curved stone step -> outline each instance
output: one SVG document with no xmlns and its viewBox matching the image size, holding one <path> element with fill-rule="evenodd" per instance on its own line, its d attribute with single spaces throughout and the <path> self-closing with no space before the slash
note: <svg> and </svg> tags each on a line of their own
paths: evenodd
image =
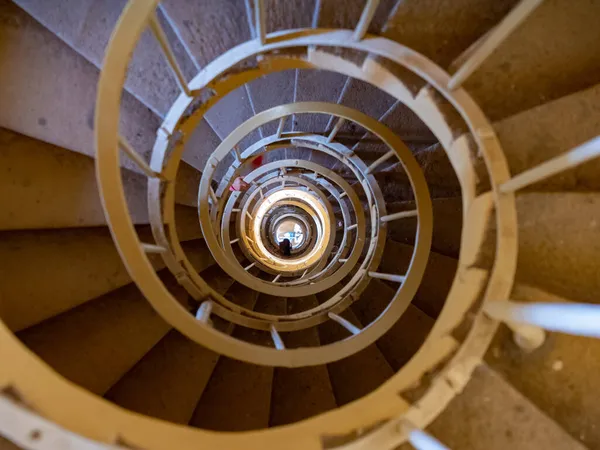
<svg viewBox="0 0 600 450">
<path fill-rule="evenodd" d="M 519 226 L 519 241 L 516 281 L 531 284 L 575 301 L 598 303 L 597 293 L 600 288 L 597 266 L 599 248 L 598 231 L 599 223 L 600 197 L 598 193 L 557 192 L 553 193 L 525 193 L 517 195 L 517 218 Z M 489 254 L 493 254 L 492 242 L 488 242 L 486 249 Z"/>
<path fill-rule="evenodd" d="M 3 64 L 9 64 L 11 69 L 0 72 L 0 96 L 3 100 L 0 110 L 0 126 L 68 150 L 95 157 L 94 114 L 99 73 L 97 68 L 13 3 L 5 1 L 0 8 L 0 39 L 4 42 L 2 57 Z M 124 92 L 121 103 L 120 132 L 135 149 L 148 161 L 160 122 L 155 115 L 129 93 Z M 185 185 L 198 172 L 184 163 L 176 181 Z M 121 155 L 121 166 L 140 173 L 139 169 L 126 155 Z M 176 200 L 181 203 L 195 205 L 195 201 L 185 196 Z"/>
<path fill-rule="evenodd" d="M 414 305 L 410 304 L 405 312 L 389 331 L 377 341 L 377 345 L 394 371 L 398 371 L 416 352 L 422 344 L 433 326 L 434 320 Z M 352 310 L 363 324 L 371 323 L 385 310 L 396 291 L 380 280 L 372 279 L 366 289 L 361 295 L 360 299 L 352 304 Z"/>
<path fill-rule="evenodd" d="M 335 408 L 336 404 L 329 378 L 328 370 L 325 365 L 298 368 L 275 368 L 273 380 L 273 389 L 271 401 L 271 411 L 270 426 L 276 426 L 290 424 L 319 414 Z M 286 348 L 313 347 L 320 345 L 319 335 L 315 326 L 303 330 L 287 333 L 280 333 Z M 318 305 L 318 301 L 315 296 L 290 298 L 287 299 L 287 314 L 293 314 L 298 313 Z"/>
<path fill-rule="evenodd" d="M 500 141 L 510 169 L 510 173 L 514 176 L 562 154 L 600 135 L 600 85 L 596 85 L 588 89 L 580 91 L 521 112 L 498 122 L 494 123 L 494 128 Z M 600 191 L 600 180 L 597 175 L 600 171 L 600 161 L 596 159 L 526 187 L 525 191 L 554 191 L 559 190 L 582 191 Z M 483 164 L 478 159 L 477 164 Z"/>
<path fill-rule="evenodd" d="M 598 424 L 600 417 L 600 406 L 594 393 L 597 389 L 597 380 L 596 375 L 600 369 L 600 362 L 597 356 L 600 351 L 600 340 L 549 332 L 543 346 L 530 354 L 515 345 L 510 332 L 506 327 L 502 326 L 485 358 L 488 365 L 502 375 L 520 392 L 561 426 L 576 439 L 590 448 L 598 448 L 600 444 L 600 431 Z M 510 299 L 526 302 L 555 302 L 568 303 L 571 299 L 566 299 L 526 284 L 516 284 Z"/>
<path fill-rule="evenodd" d="M 88 228 L 84 229 L 38 230 L 4 232 L 0 245 L 0 270 L 3 274 L 3 281 L 0 287 L 0 296 L 2 300 L 0 307 L 0 317 L 14 331 L 21 330 L 130 283 L 131 279 L 124 266 L 107 228 Z M 183 244 L 190 254 L 208 255 L 193 259 L 200 259 L 200 263 L 205 265 L 196 268 L 201 270 L 214 262 L 203 240 L 191 241 L 191 245 Z M 151 260 L 157 270 L 165 266 L 159 255 L 150 255 Z M 151 241 L 151 234 L 148 227 L 143 227 L 141 235 Z"/>
<path fill-rule="evenodd" d="M 461 241 L 462 219 L 462 201 L 460 197 L 453 197 L 451 198 L 436 198 L 432 200 L 433 210 L 433 221 L 432 250 L 440 254 L 456 259 L 458 259 Z M 410 217 L 393 221 L 387 223 L 387 227 L 388 237 L 394 241 L 409 245 L 414 245 L 415 241 L 417 226 L 417 217 Z M 416 209 L 416 204 L 412 201 L 406 201 L 386 204 L 387 214 L 406 211 L 412 211 Z"/>
<path fill-rule="evenodd" d="M 252 365 L 225 357 L 221 357 L 190 421 L 190 425 L 202 428 L 221 431 L 242 431 L 259 429 L 268 427 L 269 423 L 273 374 L 273 367 Z M 232 336 L 260 345 L 274 346 L 269 333 L 236 326 Z M 285 312 L 285 303 L 276 301 L 277 298 L 261 294 L 258 298 L 255 310 L 264 313 L 281 314 Z"/>
<path fill-rule="evenodd" d="M 66 378 L 97 394 L 103 394 L 115 383 L 167 333 L 170 327 L 152 308 L 140 291 L 133 283 L 18 333 L 19 338 L 33 351 Z M 175 290 L 179 299 L 184 302 L 187 297 L 187 292 L 177 284 L 169 271 L 163 271 L 160 275 L 170 288 Z"/>
<path fill-rule="evenodd" d="M 74 3 L 51 4 L 38 0 L 16 0 L 17 4 L 48 29 L 98 68 L 101 68 L 111 34 L 127 2 L 126 0 L 111 0 L 98 2 L 93 0 L 85 0 Z M 179 94 L 180 90 L 156 40 L 148 29 L 142 36 L 133 54 L 126 83 L 126 89 L 159 116 L 164 116 Z M 188 55 L 159 9 L 157 14 L 178 62 L 189 80 L 196 70 Z"/>
<path fill-rule="evenodd" d="M 169 22 L 176 31 L 181 41 L 199 70 L 217 57 L 233 47 L 250 39 L 251 31 L 244 0 L 211 0 L 200 2 L 190 1 L 168 0 L 161 2 L 161 8 Z M 251 117 L 254 113 L 248 90 L 243 86 L 227 95 L 206 113 L 206 119 L 221 140 L 244 121 Z M 242 147 L 247 146 L 261 138 L 259 132 L 254 132 L 242 141 Z"/>
<path fill-rule="evenodd" d="M 0 229 L 62 228 L 106 225 L 106 220 L 99 196 L 95 173 L 94 160 L 89 157 L 0 128 L 0 189 L 3 193 L 3 212 L 0 216 Z M 132 221 L 136 224 L 148 223 L 146 178 L 134 172 L 123 170 L 123 179 Z"/>
<path fill-rule="evenodd" d="M 516 450 L 523 450 L 549 448 L 560 450 L 586 450 L 583 446 L 573 439 L 556 423 L 549 418 L 490 368 L 484 365 L 477 367 L 463 392 L 457 395 L 446 408 L 428 428 L 430 433 L 450 448 L 465 450 L 503 450 L 509 448 Z M 399 448 L 405 450 L 411 449 L 411 445 L 405 444 Z"/>
<path fill-rule="evenodd" d="M 456 1 L 450 6 L 443 0 L 405 0 L 398 3 L 389 19 L 383 28 L 383 36 L 401 43 L 421 53 L 443 67 L 449 66 L 451 62 L 506 15 L 519 0 L 507 0 L 490 3 L 483 3 L 479 0 L 462 0 Z"/>
<path fill-rule="evenodd" d="M 600 36 L 596 19 L 600 13 L 600 5 L 595 2 L 586 1 L 574 3 L 567 0 L 543 1 L 520 26 L 509 36 L 465 83 L 465 87 L 482 107 L 485 113 L 493 120 L 504 118 L 519 112 L 592 86 L 600 81 L 600 56 L 595 49 Z"/>
<path fill-rule="evenodd" d="M 337 405 L 342 406 L 363 396 L 373 391 L 392 376 L 394 371 L 375 343 L 366 348 L 342 360 L 327 364 L 327 368 Z M 324 345 L 349 337 L 350 333 L 338 323 L 330 320 L 318 326 L 320 341 Z M 340 316 L 362 329 L 362 325 L 351 309 L 346 309 Z M 321 302 L 330 296 L 326 294 L 317 294 Z"/>
<path fill-rule="evenodd" d="M 123 407 L 139 413 L 181 424 L 187 424 L 191 418 L 195 408 L 219 360 L 220 356 L 184 336 L 176 330 L 173 329 L 157 344 L 125 375 L 105 394 L 106 398 Z M 235 296 L 239 304 L 252 309 L 256 300 L 257 293 L 238 285 L 227 292 Z M 213 317 L 213 325 L 225 333 L 229 334 L 235 329 L 233 325 Z"/>
<path fill-rule="evenodd" d="M 415 296 L 413 303 L 430 317 L 435 318 L 439 315 L 451 286 L 457 269 L 458 261 L 431 251 L 423 278 Z M 386 243 L 382 261 L 378 271 L 386 273 L 405 275 L 413 253 L 413 247 L 388 239 Z M 385 282 L 390 284 L 393 288 L 397 288 L 397 283 Z"/>
</svg>

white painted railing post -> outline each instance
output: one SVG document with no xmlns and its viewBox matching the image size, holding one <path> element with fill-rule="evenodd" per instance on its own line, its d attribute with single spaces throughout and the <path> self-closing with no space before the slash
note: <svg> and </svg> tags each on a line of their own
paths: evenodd
<svg viewBox="0 0 600 450">
<path fill-rule="evenodd" d="M 600 338 L 600 305 L 575 303 L 522 303 L 511 301 L 497 301 L 488 303 L 484 307 L 485 313 L 494 319 L 523 326 L 537 327 L 542 329 L 569 334 L 596 338 Z"/>
</svg>

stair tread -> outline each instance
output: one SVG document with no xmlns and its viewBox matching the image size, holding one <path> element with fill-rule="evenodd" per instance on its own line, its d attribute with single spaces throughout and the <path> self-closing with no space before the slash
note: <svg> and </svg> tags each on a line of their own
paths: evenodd
<svg viewBox="0 0 600 450">
<path fill-rule="evenodd" d="M 187 424 L 220 356 L 190 340 L 175 330 L 171 330 L 166 336 L 155 345 L 141 361 L 137 364 L 106 393 L 105 398 L 123 407 L 136 412 L 176 423 Z"/>
<path fill-rule="evenodd" d="M 32 350 L 64 376 L 72 381 L 97 394 L 103 394 L 116 382 L 149 350 L 169 331 L 170 327 L 152 307 L 134 284 L 130 284 L 87 303 L 18 333 L 18 337 Z M 166 271 L 161 272 L 161 279 L 171 287 L 182 302 L 188 295 L 175 281 L 170 272 Z"/>
<path fill-rule="evenodd" d="M 182 424 L 188 423 L 220 357 L 220 355 L 196 343 L 173 329 L 157 344 L 104 396 L 121 406 L 139 413 Z M 237 287 L 234 293 L 239 303 L 252 308 L 258 294 L 245 287 Z M 215 326 L 225 333 L 230 334 L 233 329 L 232 324 L 214 319 Z"/>
<path fill-rule="evenodd" d="M 166 0 L 161 3 L 161 8 L 177 32 L 184 45 L 188 50 L 197 67 L 203 68 L 214 59 L 235 46 L 251 39 L 251 34 L 244 0 L 209 0 L 201 2 L 197 2 L 190 0 Z M 239 125 L 253 115 L 252 109 L 246 88 L 241 86 L 223 98 L 205 114 L 205 118 L 221 139 L 225 137 Z M 260 139 L 258 132 L 252 132 L 242 140 L 241 147 L 246 147 Z M 214 30 L 219 30 L 216 39 Z"/>
<path fill-rule="evenodd" d="M 273 371 L 273 367 L 253 365 L 225 357 L 221 357 L 190 421 L 190 425 L 197 427 L 221 431 L 244 431 L 269 427 L 269 422 Z M 243 327 L 236 327 L 232 336 L 257 344 L 272 346 L 272 341 L 268 333 Z M 281 314 L 285 311 L 285 304 L 277 301 L 276 297 L 260 294 L 254 310 L 264 313 Z"/>
<path fill-rule="evenodd" d="M 296 102 L 316 101 L 336 103 L 343 89 L 346 77 L 340 74 L 332 72 L 320 70 L 299 70 L 296 85 Z M 324 133 L 329 119 L 329 115 L 323 114 L 299 114 L 294 117 L 295 127 L 296 132 L 300 130 L 309 132 Z"/>
<path fill-rule="evenodd" d="M 377 345 L 393 369 L 397 371 L 410 360 L 422 344 L 433 326 L 434 320 L 410 303 L 405 312 L 386 334 L 377 341 Z M 352 310 L 363 324 L 371 323 L 385 310 L 396 291 L 380 280 L 372 279 L 358 301 L 352 303 Z"/>
<path fill-rule="evenodd" d="M 419 151 L 414 155 L 425 176 L 428 186 L 431 198 L 443 198 L 459 196 L 461 191 L 459 182 L 453 167 L 449 160 L 443 147 L 439 144 L 434 144 Z M 414 194 L 407 175 L 403 168 L 396 166 L 397 168 L 393 170 L 375 172 L 375 178 L 388 201 L 409 201 L 414 199 Z"/>
<path fill-rule="evenodd" d="M 276 106 L 288 104 L 294 102 L 294 86 L 296 75 L 296 70 L 288 70 L 269 74 L 248 83 L 248 87 L 253 103 L 254 110 L 258 113 Z M 272 135 L 277 132 L 278 124 L 278 120 L 264 124 L 261 128 L 264 137 Z M 292 119 L 288 118 L 284 126 L 284 131 L 291 131 L 292 125 Z M 278 3 L 283 5 L 286 3 Z"/>
<path fill-rule="evenodd" d="M 270 426 L 278 426 L 296 422 L 335 408 L 336 404 L 329 378 L 326 365 L 296 368 L 275 368 L 272 393 Z M 282 333 L 282 338 L 287 348 L 311 347 L 318 346 L 320 342 L 317 328 L 312 327 L 303 330 L 289 333 Z M 287 298 L 288 314 L 298 313 L 318 305 L 318 301 L 314 295 L 309 297 Z"/>
<path fill-rule="evenodd" d="M 0 189 L 4 194 L 3 208 L 5 213 L 0 216 L 0 229 L 62 228 L 106 225 L 106 220 L 98 192 L 98 188 L 95 177 L 95 165 L 93 158 L 0 128 Z M 144 177 L 134 172 L 122 170 L 130 213 L 133 223 L 140 224 L 148 223 L 148 214 L 146 202 L 146 181 Z"/>
<path fill-rule="evenodd" d="M 481 449 L 498 450 L 509 448 L 516 450 L 524 450 L 534 448 L 546 448 L 570 450 L 586 450 L 567 434 L 556 424 L 491 369 L 482 364 L 475 370 L 464 391 L 456 396 L 445 409 L 428 428 L 429 432 L 450 448 L 465 450 L 477 450 Z M 406 444 L 401 449 L 413 448 Z"/>
<path fill-rule="evenodd" d="M 498 122 L 494 123 L 494 128 L 501 143 L 511 174 L 515 175 L 568 151 L 599 135 L 600 131 L 600 84 L 527 110 Z M 600 162 L 595 159 L 584 164 L 554 176 L 530 186 L 525 189 L 538 191 L 545 190 L 600 190 L 600 183 L 597 175 L 600 170 Z"/>
<path fill-rule="evenodd" d="M 0 38 L 5 44 L 3 48 L 3 59 L 10 62 L 11 70 L 0 73 L 0 96 L 5 107 L 0 109 L 0 126 L 68 150 L 95 157 L 94 120 L 96 93 L 99 75 L 97 68 L 13 3 L 4 1 L 0 9 Z M 138 153 L 147 159 L 153 147 L 159 123 L 158 118 L 133 96 L 125 91 L 122 96 L 120 114 L 120 132 Z M 122 157 L 119 162 L 124 167 L 140 174 L 140 170 L 128 157 Z M 182 170 L 176 182 L 187 183 L 186 177 L 192 176 L 196 171 L 191 172 Z M 194 206 L 198 203 L 195 197 L 184 199 L 177 197 L 176 202 Z M 185 162 L 181 166 L 190 167 Z"/>
<path fill-rule="evenodd" d="M 438 198 L 432 199 L 433 213 L 433 221 L 432 250 L 447 257 L 458 259 L 460 248 L 462 224 L 462 200 L 459 196 L 449 198 Z M 414 245 L 415 241 L 417 226 L 417 221 L 416 217 L 411 217 L 388 222 L 387 227 L 388 237 L 395 241 L 408 245 Z M 387 214 L 405 211 L 416 210 L 416 205 L 414 201 L 386 203 Z"/>
<path fill-rule="evenodd" d="M 5 276 L 4 281 L 0 286 L 0 294 L 5 300 L 1 306 L 1 317 L 12 330 L 17 331 L 30 326 L 127 284 L 131 280 L 116 248 L 108 228 L 97 228 L 12 231 L 3 232 L 4 239 L 0 241 L 1 271 Z M 210 255 L 203 240 L 183 242 L 184 248 L 192 258 L 207 266 L 213 263 L 212 257 L 196 257 L 197 253 Z M 152 242 L 149 226 L 138 227 L 142 241 Z M 159 255 L 148 255 L 156 270 L 165 266 Z"/>
<path fill-rule="evenodd" d="M 384 36 L 401 43 L 421 53 L 441 66 L 446 67 L 475 41 L 503 18 L 518 0 L 512 0 L 482 4 L 482 0 L 461 0 L 453 2 L 451 6 L 443 0 L 405 0 L 400 2 L 384 27 Z"/>
<path fill-rule="evenodd" d="M 490 119 L 497 120 L 546 102 L 586 88 L 599 82 L 600 56 L 595 49 L 600 37 L 596 19 L 600 13 L 600 3 L 585 1 L 574 3 L 567 0 L 544 1 L 532 13 L 494 52 L 466 82 L 465 87 L 480 105 Z M 500 91 L 504 95 L 496 95 Z"/>
<path fill-rule="evenodd" d="M 200 273 L 200 276 L 214 289 L 220 294 L 224 295 L 227 291 L 235 282 L 218 264 L 214 264 L 209 267 Z"/>
<path fill-rule="evenodd" d="M 432 318 L 436 318 L 439 314 L 444 304 L 454 278 L 458 263 L 458 261 L 434 252 L 430 252 L 428 262 L 421 282 L 413 301 L 415 305 Z M 408 268 L 414 248 L 410 246 L 388 239 L 386 243 L 382 260 L 379 271 L 387 273 L 398 274 L 405 274 Z"/>
<path fill-rule="evenodd" d="M 395 373 L 377 346 L 373 344 L 364 349 L 344 359 L 328 364 L 327 368 L 338 407 L 360 398 L 374 390 L 390 378 Z M 322 344 L 328 344 L 347 337 L 351 334 L 337 323 L 330 320 L 318 326 L 319 336 Z M 346 309 L 340 316 L 360 327 L 360 323 L 351 309 Z"/>
<path fill-rule="evenodd" d="M 0 27 L 0 35 L 3 42 L 3 59 L 10 62 L 11 70 L 3 71 L 0 77 L 0 95 L 3 99 L 4 108 L 0 108 L 0 125 L 4 127 L 52 144 L 93 157 L 95 152 L 93 122 L 99 72 L 96 68 L 14 4 L 5 1 L 0 10 L 4 26 Z M 152 148 L 159 123 L 156 117 L 128 93 L 123 93 L 121 113 L 121 132 L 134 148 L 145 156 Z M 123 166 L 138 171 L 137 167 L 127 158 L 122 158 Z"/>
<path fill-rule="evenodd" d="M 107 46 L 112 32 L 127 2 L 123 0 L 114 0 L 99 2 L 92 0 L 85 0 L 73 3 L 53 5 L 39 0 L 17 0 L 16 3 L 66 43 L 97 67 L 101 68 Z M 179 94 L 180 90 L 158 44 L 151 32 L 147 30 L 142 36 L 133 53 L 126 83 L 127 89 L 158 115 L 164 116 Z M 158 16 L 184 74 L 189 78 L 194 74 L 195 68 L 181 44 L 170 29 L 159 10 Z"/>
<path fill-rule="evenodd" d="M 575 438 L 590 448 L 598 448 L 600 444 L 600 430 L 597 425 L 600 417 L 600 406 L 594 393 L 597 389 L 596 375 L 600 369 L 600 362 L 597 356 L 600 351 L 600 341 L 593 339 L 558 333 L 549 332 L 542 347 L 531 353 L 526 353 L 514 344 L 510 331 L 502 326 L 490 347 L 485 359 L 487 364 L 508 380 L 513 386 Z M 514 301 L 533 302 L 567 302 L 571 300 L 563 298 L 526 284 L 516 284 L 511 297 Z"/>
<path fill-rule="evenodd" d="M 600 197 L 599 193 L 557 192 L 555 193 L 523 193 L 518 195 L 516 200 L 519 229 L 519 246 L 516 277 L 516 281 L 529 283 L 575 301 L 599 302 L 596 293 L 600 290 L 600 281 L 597 270 L 597 257 L 599 249 L 598 233 L 600 204 Z"/>
<path fill-rule="evenodd" d="M 108 228 L 88 228 L 82 229 L 39 230 L 4 232 L 4 239 L 0 241 L 0 248 L 2 271 L 4 280 L 0 287 L 3 299 L 1 316 L 7 325 L 15 331 L 25 328 L 120 287 L 130 282 L 130 278 L 113 243 Z M 160 257 L 152 256 L 157 268 L 163 267 Z"/>
<path fill-rule="evenodd" d="M 333 28 L 354 29 L 360 19 L 364 6 L 364 2 L 351 2 L 344 4 L 344 8 L 339 8 L 339 3 L 335 0 L 320 0 L 321 6 L 319 16 L 318 26 L 324 28 Z M 379 33 L 384 25 L 397 0 L 384 0 L 379 3 L 369 27 L 368 32 L 373 33 Z"/>
</svg>

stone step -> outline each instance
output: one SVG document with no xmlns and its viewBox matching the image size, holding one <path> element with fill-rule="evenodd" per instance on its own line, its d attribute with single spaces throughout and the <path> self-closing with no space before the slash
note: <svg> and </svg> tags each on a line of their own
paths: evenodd
<svg viewBox="0 0 600 450">
<path fill-rule="evenodd" d="M 432 200 L 433 212 L 433 221 L 432 250 L 438 253 L 458 260 L 461 240 L 462 222 L 462 201 L 460 197 L 453 197 L 451 198 L 436 198 Z M 414 245 L 416 236 L 417 226 L 417 217 L 410 217 L 393 221 L 387 223 L 388 238 L 401 243 L 409 245 Z M 412 211 L 416 209 L 416 205 L 414 201 L 405 201 L 386 204 L 387 214 L 395 213 L 405 211 Z"/>
<path fill-rule="evenodd" d="M 596 85 L 588 89 L 577 92 L 532 108 L 500 121 L 494 123 L 494 129 L 499 139 L 511 173 L 514 176 L 562 154 L 600 135 L 600 85 Z M 555 191 L 559 190 L 582 191 L 600 191 L 600 181 L 597 175 L 600 170 L 600 161 L 593 160 L 526 187 L 526 191 Z M 483 162 L 477 159 L 478 171 L 483 171 Z"/>
<path fill-rule="evenodd" d="M 600 417 L 600 408 L 594 394 L 597 384 L 595 375 L 600 369 L 600 362 L 597 357 L 600 347 L 600 340 L 557 333 L 549 332 L 542 347 L 530 353 L 525 352 L 514 343 L 511 332 L 503 325 L 495 337 L 485 358 L 487 364 L 509 381 L 521 393 L 568 432 L 575 439 L 590 448 L 598 448 L 600 444 L 600 429 L 597 424 Z M 563 298 L 530 285 L 520 283 L 515 285 L 510 298 L 516 301 L 529 302 L 554 302 L 569 303 L 571 299 Z"/>
<path fill-rule="evenodd" d="M 439 315 L 451 286 L 456 272 L 458 260 L 430 251 L 427 266 L 420 285 L 412 302 L 430 317 L 435 318 Z M 408 269 L 414 247 L 388 239 L 386 242 L 383 257 L 378 271 L 386 273 L 404 275 Z M 394 288 L 398 287 L 397 283 L 385 282 Z"/>
<path fill-rule="evenodd" d="M 130 283 L 131 279 L 114 244 L 108 228 L 85 228 L 77 229 L 11 231 L 3 232 L 3 238 L 0 242 L 0 263 L 4 281 L 0 287 L 0 294 L 4 300 L 0 308 L 0 315 L 5 323 L 14 331 L 22 330 Z M 197 269 L 201 270 L 214 262 L 203 240 L 195 240 L 183 244 Z M 148 242 L 152 242 L 150 228 L 138 228 L 139 235 Z M 156 270 L 165 267 L 162 259 L 157 255 L 149 255 Z"/>
<path fill-rule="evenodd" d="M 328 364 L 327 367 L 337 405 L 342 406 L 371 392 L 390 378 L 394 372 L 390 365 L 375 343 L 359 352 L 341 360 Z M 322 345 L 329 344 L 349 337 L 350 333 L 338 323 L 329 320 L 317 327 Z M 346 309 L 340 316 L 362 329 L 362 324 L 351 309 Z M 317 295 L 321 303 L 329 297 L 332 290 L 326 291 Z M 334 290 L 339 290 L 340 284 Z"/>
<path fill-rule="evenodd" d="M 480 105 L 490 119 L 498 120 L 592 86 L 600 81 L 600 56 L 594 47 L 600 38 L 600 30 L 596 25 L 596 18 L 600 12 L 600 5 L 595 2 L 580 2 L 574 3 L 567 0 L 554 0 L 541 3 L 521 25 L 505 40 L 472 76 L 468 78 L 464 86 Z"/>
<path fill-rule="evenodd" d="M 191 426 L 220 431 L 244 431 L 265 428 L 269 426 L 271 403 L 271 396 L 274 368 L 266 366 L 257 366 L 225 357 L 221 357 L 190 421 Z M 259 345 L 273 346 L 270 334 L 262 331 L 237 326 L 233 333 L 234 337 Z M 275 297 L 260 294 L 256 305 L 255 310 L 263 313 L 280 314 L 285 313 L 285 302 L 277 302 Z"/>
<path fill-rule="evenodd" d="M 94 157 L 95 153 L 94 126 L 94 115 L 99 72 L 97 68 L 17 6 L 10 2 L 4 2 L 0 8 L 0 39 L 4 42 L 2 59 L 11 68 L 0 73 L 0 96 L 3 100 L 0 110 L 0 126 L 71 151 Z M 120 132 L 137 152 L 148 162 L 160 122 L 158 117 L 131 95 L 125 91 L 122 97 L 120 119 Z M 178 182 L 185 183 L 198 172 L 186 164 L 182 164 L 181 172 L 178 176 Z M 136 172 L 141 171 L 127 156 L 121 156 L 121 165 Z M 183 203 L 188 203 L 192 200 L 178 199 Z"/>
<path fill-rule="evenodd" d="M 534 448 L 550 448 L 560 450 L 585 450 L 585 447 L 572 438 L 556 423 L 549 418 L 501 377 L 487 366 L 481 365 L 474 372 L 464 391 L 456 396 L 426 430 L 450 448 L 465 450 L 477 450 L 481 449 L 498 450 L 509 448 L 516 450 L 526 450 Z M 413 447 L 405 443 L 400 449 L 407 450 Z"/>
<path fill-rule="evenodd" d="M 433 326 L 434 320 L 414 305 L 409 303 L 408 308 L 388 332 L 377 341 L 377 345 L 395 372 L 400 370 L 416 352 L 422 344 Z M 396 291 L 379 279 L 372 279 L 358 301 L 352 304 L 352 310 L 363 325 L 374 321 L 387 307 Z"/>
<path fill-rule="evenodd" d="M 335 408 L 336 404 L 326 365 L 298 368 L 275 368 L 272 397 L 270 426 L 284 425 L 300 421 Z M 316 327 L 287 333 L 280 333 L 286 348 L 315 347 L 320 345 L 319 335 Z M 287 298 L 287 314 L 293 314 L 318 306 L 318 301 L 314 295 L 307 297 Z"/>
<path fill-rule="evenodd" d="M 143 414 L 181 424 L 187 424 L 191 418 L 195 408 L 211 376 L 220 356 L 186 337 L 173 329 L 157 344 L 116 384 L 106 393 L 105 398 L 127 409 Z M 231 294 L 235 296 L 240 304 L 252 309 L 256 301 L 257 293 L 238 284 Z M 231 334 L 235 326 L 213 316 L 213 325 L 224 333 Z"/>
<path fill-rule="evenodd" d="M 33 351 L 62 375 L 91 392 L 102 395 L 127 372 L 169 331 L 170 327 L 150 305 L 137 287 L 133 283 L 18 333 L 19 338 Z M 178 299 L 183 302 L 187 297 L 187 292 L 179 286 L 169 271 L 165 270 L 160 273 L 162 279 L 171 289 L 175 289 Z"/>
</svg>

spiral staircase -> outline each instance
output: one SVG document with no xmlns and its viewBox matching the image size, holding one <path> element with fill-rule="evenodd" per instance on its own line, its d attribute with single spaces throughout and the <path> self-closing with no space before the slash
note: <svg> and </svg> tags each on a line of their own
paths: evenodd
<svg viewBox="0 0 600 450">
<path fill-rule="evenodd" d="M 366 0 L 162 0 L 18 0 L 0 3 L 0 185 L 2 194 L 0 256 L 0 449 L 134 448 L 439 449 L 600 449 L 600 412 L 595 375 L 600 368 L 600 311 L 597 306 L 600 203 L 600 74 L 600 3 L 592 1 L 540 0 Z M 291 257 L 283 257 L 278 246 L 284 235 L 293 241 Z"/>
</svg>

